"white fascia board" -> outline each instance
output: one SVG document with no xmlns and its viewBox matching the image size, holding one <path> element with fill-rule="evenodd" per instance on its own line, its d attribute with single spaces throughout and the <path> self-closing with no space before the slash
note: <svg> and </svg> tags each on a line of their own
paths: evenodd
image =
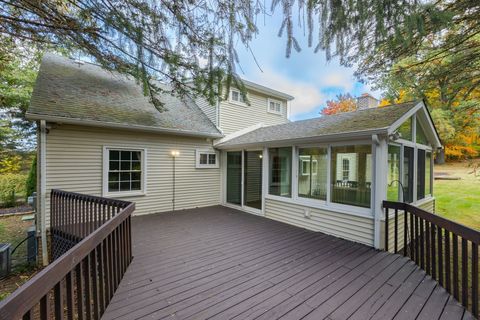
<svg viewBox="0 0 480 320">
<path fill-rule="evenodd" d="M 359 131 L 344 133 L 333 134 L 311 137 L 277 140 L 257 142 L 245 144 L 239 144 L 233 145 L 223 146 L 219 143 L 215 145 L 215 148 L 227 150 L 232 149 L 238 149 L 256 147 L 274 147 L 287 146 L 295 144 L 304 144 L 321 142 L 325 143 L 334 142 L 342 142 L 340 141 L 350 142 L 353 140 L 363 140 L 367 139 L 371 141 L 371 137 L 373 134 L 382 135 L 387 135 L 388 127 L 378 129 L 370 130 L 372 129 Z"/>
<path fill-rule="evenodd" d="M 393 133 L 408 119 L 412 116 L 420 109 L 425 106 L 424 105 L 423 102 L 419 102 L 415 107 L 411 109 L 407 112 L 390 126 L 388 130 L 388 133 L 389 135 Z"/>
<path fill-rule="evenodd" d="M 423 116 L 421 120 L 421 124 L 427 125 L 429 130 L 432 134 L 427 135 L 434 139 L 434 148 L 442 148 L 441 142 L 437 132 L 429 114 L 429 112 L 426 106 L 422 100 L 417 105 L 406 113 L 389 127 L 388 132 L 389 135 L 393 133 L 408 119 L 418 113 L 416 112 L 422 113 Z"/>
<path fill-rule="evenodd" d="M 167 129 L 151 127 L 148 126 L 124 124 L 108 122 L 103 122 L 91 120 L 85 120 L 60 117 L 27 113 L 26 118 L 30 120 L 44 120 L 48 122 L 60 123 L 61 124 L 68 124 L 84 126 L 99 127 L 105 128 L 120 129 L 139 131 L 145 132 L 160 133 L 170 134 L 175 135 L 190 136 L 208 138 L 220 138 L 224 136 L 220 133 L 217 134 L 203 133 L 195 131 L 172 129 Z"/>
<path fill-rule="evenodd" d="M 247 88 L 276 97 L 278 97 L 286 100 L 289 101 L 294 99 L 294 97 L 285 93 L 276 90 L 244 79 L 242 79 L 242 81 Z"/>
</svg>

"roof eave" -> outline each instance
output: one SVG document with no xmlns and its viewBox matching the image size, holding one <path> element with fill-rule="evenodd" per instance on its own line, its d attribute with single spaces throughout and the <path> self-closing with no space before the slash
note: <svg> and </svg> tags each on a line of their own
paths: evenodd
<svg viewBox="0 0 480 320">
<path fill-rule="evenodd" d="M 288 94 L 282 92 L 262 85 L 243 79 L 242 80 L 242 81 L 246 87 L 252 89 L 256 91 L 270 95 L 290 101 L 294 99 L 294 97 Z"/>
<path fill-rule="evenodd" d="M 171 129 L 154 127 L 138 125 L 117 123 L 71 118 L 62 117 L 39 114 L 27 112 L 25 117 L 29 120 L 37 121 L 38 120 L 43 120 L 51 122 L 66 124 L 78 125 L 95 127 L 99 127 L 115 129 L 122 129 L 146 132 L 159 133 L 187 136 L 207 138 L 222 138 L 224 135 L 220 133 L 210 133 L 177 129 Z"/>
<path fill-rule="evenodd" d="M 388 134 L 388 127 L 383 127 L 385 128 L 371 129 L 358 131 L 346 132 L 318 136 L 297 138 L 287 139 L 283 139 L 249 143 L 232 144 L 228 144 L 228 141 L 223 144 L 215 145 L 215 148 L 224 150 L 231 149 L 237 149 L 246 147 L 250 147 L 282 145 L 286 145 L 305 144 L 319 142 L 335 142 L 347 140 L 351 141 L 353 139 L 359 140 L 361 139 L 370 138 L 374 134 Z"/>
</svg>

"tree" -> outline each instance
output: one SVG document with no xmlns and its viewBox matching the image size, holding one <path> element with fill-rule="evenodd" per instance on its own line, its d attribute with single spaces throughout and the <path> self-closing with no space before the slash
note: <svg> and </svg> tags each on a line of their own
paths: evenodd
<svg viewBox="0 0 480 320">
<path fill-rule="evenodd" d="M 308 30 L 308 44 L 315 47 L 315 51 L 324 50 L 328 59 L 338 56 L 342 64 L 350 66 L 354 63 L 359 66 L 358 75 L 374 78 L 400 58 L 415 52 L 423 40 L 452 26 L 461 23 L 468 24 L 468 28 L 460 30 L 446 45 L 439 45 L 439 51 L 453 47 L 474 50 L 476 55 L 480 49 L 471 48 L 468 39 L 479 31 L 478 0 L 439 0 L 434 3 L 412 0 L 397 1 L 371 0 L 308 1 L 304 0 L 272 0 L 269 10 L 263 1 L 240 0 L 186 1 L 162 1 L 160 6 L 155 0 L 67 0 L 45 1 L 19 0 L 1 0 L 0 33 L 11 38 L 31 41 L 59 49 L 77 50 L 91 57 L 106 68 L 131 75 L 138 79 L 153 102 L 158 105 L 155 94 L 159 90 L 151 80 L 155 78 L 171 83 L 175 92 L 181 94 L 190 91 L 206 96 L 211 102 L 221 91 L 222 82 L 244 88 L 236 73 L 238 61 L 236 46 L 242 44 L 250 50 L 250 41 L 258 31 L 256 24 L 257 17 L 280 8 L 284 17 L 278 36 L 286 36 L 286 55 L 290 56 L 293 49 L 297 51 L 301 49 L 296 38 L 294 11 L 298 8 L 298 23 L 302 31 Z M 319 34 L 315 42 L 314 33 Z"/>
<path fill-rule="evenodd" d="M 326 107 L 322 109 L 321 114 L 324 115 L 331 115 L 339 113 L 346 112 L 355 111 L 357 108 L 357 104 L 355 99 L 348 93 L 346 94 L 340 94 L 336 96 L 336 100 L 328 100 L 326 103 Z"/>
<path fill-rule="evenodd" d="M 432 49 L 435 43 L 447 42 L 452 33 L 456 34 L 458 26 L 437 37 L 426 40 L 421 48 L 416 54 L 401 60 L 394 64 L 390 71 L 379 83 L 379 87 L 385 90 L 388 98 L 399 102 L 418 99 L 422 99 L 427 102 L 441 138 L 446 147 L 445 154 L 448 158 L 460 158 L 477 156 L 479 148 L 480 126 L 480 75 L 477 70 L 480 63 L 480 57 L 473 58 L 470 51 L 462 51 L 452 50 L 447 53 L 439 54 L 439 50 Z M 476 35 L 469 40 L 480 47 L 480 35 Z M 418 63 L 427 59 L 429 63 Z M 459 74 L 460 69 L 465 74 Z"/>
</svg>

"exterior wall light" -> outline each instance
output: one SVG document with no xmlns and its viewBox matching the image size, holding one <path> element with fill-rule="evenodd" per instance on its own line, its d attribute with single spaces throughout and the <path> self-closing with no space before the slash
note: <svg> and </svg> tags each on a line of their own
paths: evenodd
<svg viewBox="0 0 480 320">
<path fill-rule="evenodd" d="M 171 152 L 171 156 L 174 157 L 178 157 L 180 154 L 181 153 L 177 150 L 172 150 Z"/>
</svg>

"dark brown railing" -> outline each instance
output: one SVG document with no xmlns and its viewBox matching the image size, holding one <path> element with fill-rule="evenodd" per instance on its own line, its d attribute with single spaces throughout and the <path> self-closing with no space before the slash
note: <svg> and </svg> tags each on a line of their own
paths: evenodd
<svg viewBox="0 0 480 320">
<path fill-rule="evenodd" d="M 385 250 L 389 251 L 393 249 L 395 253 L 401 253 L 412 260 L 434 278 L 450 293 L 478 318 L 479 314 L 479 262 L 478 255 L 480 240 L 480 232 L 459 224 L 406 203 L 384 201 L 383 206 L 385 210 Z M 391 210 L 393 210 L 393 231 L 389 223 Z M 393 248 L 390 247 L 390 243 L 393 239 Z"/>
<path fill-rule="evenodd" d="M 132 203 L 84 195 L 57 190 L 53 190 L 51 196 L 51 224 L 52 232 L 74 241 L 80 241 L 32 278 L 0 303 L 0 319 L 32 319 L 36 318 L 45 319 L 100 319 L 112 297 L 132 259 L 131 226 L 131 216 L 136 206 Z"/>
</svg>

